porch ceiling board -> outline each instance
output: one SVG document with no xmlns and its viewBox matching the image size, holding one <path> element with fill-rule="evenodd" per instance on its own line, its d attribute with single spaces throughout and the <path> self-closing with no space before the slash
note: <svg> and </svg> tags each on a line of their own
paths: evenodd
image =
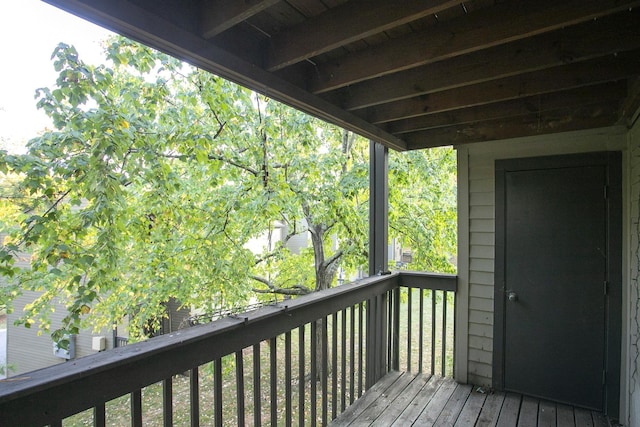
<svg viewBox="0 0 640 427">
<path fill-rule="evenodd" d="M 577 130 L 587 127 L 605 127 L 614 125 L 619 119 L 619 110 L 620 106 L 618 100 L 587 105 L 577 108 L 561 109 L 505 118 L 496 120 L 487 120 L 464 124 L 435 128 L 407 134 L 405 138 L 408 144 L 408 149 L 420 149 L 455 144 L 455 145 L 528 136 L 532 136 Z"/>
<path fill-rule="evenodd" d="M 351 0 L 160 0 L 44 0 L 278 100 L 398 150 L 472 142 L 494 138 L 526 136 L 536 132 L 557 132 L 629 123 L 638 115 L 640 66 L 640 0 L 404 0 L 399 2 Z M 531 127 L 532 115 L 546 124 L 534 132 Z M 565 118 L 559 126 L 556 113 Z"/>
<path fill-rule="evenodd" d="M 235 0 L 211 0 L 203 6 L 201 29 L 203 38 L 211 38 L 236 25 L 267 8 L 277 3 L 280 0 L 246 0 L 242 2 Z"/>
<path fill-rule="evenodd" d="M 393 74 L 351 86 L 338 94 L 336 101 L 344 99 L 343 105 L 349 111 L 431 93 L 544 69 L 550 69 L 567 64 L 615 54 L 640 47 L 640 10 L 639 10 L 571 27 L 551 33 L 479 51 L 436 63 Z"/>
<path fill-rule="evenodd" d="M 378 34 L 396 27 L 438 12 L 461 3 L 464 0 L 405 0 L 400 8 L 395 3 L 385 0 L 365 2 L 352 1 L 325 12 L 287 30 L 273 36 L 269 50 L 266 68 L 271 72 L 356 41 Z"/>
<path fill-rule="evenodd" d="M 366 80 L 478 51 L 502 44 L 519 40 L 599 17 L 611 13 L 612 8 L 619 7 L 617 1 L 588 1 L 579 0 L 560 2 L 553 0 L 543 0 L 536 3 L 515 4 L 511 2 L 498 4 L 421 31 L 391 40 L 387 43 L 367 49 L 349 56 L 345 56 L 333 61 L 318 65 L 317 74 L 313 76 L 311 88 L 314 93 L 322 93 Z"/>
</svg>

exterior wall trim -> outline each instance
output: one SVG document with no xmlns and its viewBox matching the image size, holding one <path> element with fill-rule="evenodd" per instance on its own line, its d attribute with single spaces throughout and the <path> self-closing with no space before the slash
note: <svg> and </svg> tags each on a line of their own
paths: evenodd
<svg viewBox="0 0 640 427">
<path fill-rule="evenodd" d="M 458 287 L 456 297 L 455 332 L 454 377 L 457 382 L 466 384 L 468 380 L 469 336 L 469 218 L 469 150 L 465 147 L 457 147 L 457 177 L 458 242 Z"/>
</svg>

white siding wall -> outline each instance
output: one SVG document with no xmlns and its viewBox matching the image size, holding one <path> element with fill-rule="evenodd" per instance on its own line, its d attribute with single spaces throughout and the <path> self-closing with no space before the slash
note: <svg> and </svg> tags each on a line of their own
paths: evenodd
<svg viewBox="0 0 640 427">
<path fill-rule="evenodd" d="M 457 315 L 458 324 L 468 321 L 467 336 L 457 338 L 457 347 L 461 353 L 467 352 L 467 364 L 458 371 L 467 375 L 457 375 L 456 380 L 484 386 L 492 386 L 493 317 L 495 216 L 495 160 L 513 158 L 612 150 L 625 150 L 627 129 L 620 127 L 587 131 L 475 144 L 457 147 L 461 161 L 458 167 L 465 167 L 466 171 L 459 171 L 459 176 L 464 177 L 464 182 L 459 182 L 459 207 L 468 207 L 466 212 L 459 211 L 459 220 L 466 222 L 460 226 L 460 231 L 469 230 L 459 234 L 459 254 L 468 253 L 468 262 L 461 262 L 464 271 L 459 271 L 461 294 L 466 300 L 460 306 L 466 311 Z M 458 354 L 457 363 L 464 363 L 464 357 Z"/>
<path fill-rule="evenodd" d="M 640 245 L 638 233 L 640 232 L 640 208 L 639 204 L 640 194 L 640 121 L 637 121 L 634 127 L 629 133 L 629 175 L 628 179 L 629 197 L 629 218 L 627 228 L 629 236 L 629 271 L 628 310 L 629 314 L 628 331 L 628 363 L 627 371 L 629 375 L 628 388 L 623 386 L 622 400 L 628 399 L 629 415 L 627 426 L 640 426 L 640 358 L 639 351 L 640 335 L 639 324 L 640 320 L 639 305 L 640 266 L 638 262 L 640 255 L 639 251 Z"/>
<path fill-rule="evenodd" d="M 22 315 L 25 305 L 34 301 L 38 294 L 34 292 L 27 291 L 13 301 L 14 311 L 7 316 L 7 331 L 6 356 L 8 369 L 7 376 L 14 376 L 56 364 L 66 361 L 53 355 L 53 342 L 48 334 L 38 335 L 36 324 L 32 329 L 28 329 L 23 326 L 14 326 L 14 321 Z M 83 330 L 76 338 L 76 358 L 96 353 L 92 348 L 92 336 L 104 336 L 106 340 L 106 349 L 113 349 L 113 335 L 111 330 L 104 330 L 97 334 L 93 334 L 91 330 Z M 57 306 L 55 312 L 50 315 L 52 328 L 60 327 L 63 317 L 67 314 L 63 306 Z M 30 255 L 22 252 L 17 259 L 15 265 L 21 268 L 30 268 Z M 4 240 L 5 234 L 0 234 L 0 241 Z M 0 279 L 0 286 L 4 280 Z"/>
<path fill-rule="evenodd" d="M 9 376 L 19 375 L 28 372 L 56 364 L 66 361 L 53 355 L 53 343 L 49 335 L 45 333 L 38 335 L 36 324 L 30 330 L 22 326 L 13 326 L 13 322 L 23 313 L 24 306 L 34 300 L 38 294 L 34 292 L 26 292 L 14 301 L 15 311 L 7 317 L 8 332 L 7 341 L 7 363 L 13 369 L 8 372 Z M 104 336 L 106 340 L 106 349 L 113 349 L 113 335 L 111 330 L 104 330 L 99 333 L 94 334 L 89 330 L 83 330 L 75 337 L 76 358 L 82 357 L 97 353 L 92 347 L 92 336 Z M 63 306 L 57 306 L 55 311 L 51 316 L 52 330 L 60 326 L 62 319 L 67 313 Z"/>
</svg>

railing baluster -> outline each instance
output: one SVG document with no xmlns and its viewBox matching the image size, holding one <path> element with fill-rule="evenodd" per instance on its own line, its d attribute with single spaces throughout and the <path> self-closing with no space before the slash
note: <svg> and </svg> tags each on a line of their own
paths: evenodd
<svg viewBox="0 0 640 427">
<path fill-rule="evenodd" d="M 338 376 L 337 374 L 338 354 L 337 346 L 338 342 L 338 317 L 337 312 L 332 314 L 332 361 L 331 365 L 332 373 L 332 419 L 335 419 L 337 416 L 337 400 L 338 386 L 337 382 Z"/>
<path fill-rule="evenodd" d="M 94 427 L 105 427 L 106 425 L 106 410 L 105 403 L 103 403 L 96 405 L 93 409 L 93 423 Z"/>
<path fill-rule="evenodd" d="M 395 293 L 391 292 L 388 299 L 387 304 L 387 310 L 389 314 L 387 321 L 387 329 L 392 332 L 386 337 L 387 342 L 386 345 L 386 355 L 388 362 L 387 370 L 395 370 L 394 365 L 393 359 L 393 355 L 394 351 L 392 350 L 393 346 L 395 330 L 394 319 L 393 312 L 394 314 L 394 294 Z"/>
<path fill-rule="evenodd" d="M 303 325 L 298 328 L 299 337 L 298 341 L 299 365 L 299 392 L 298 415 L 299 426 L 304 427 L 306 419 L 305 418 L 305 348 L 305 325 Z"/>
<path fill-rule="evenodd" d="M 446 336 L 447 330 L 446 326 L 447 312 L 447 304 L 446 300 L 447 296 L 447 292 L 443 290 L 442 295 L 442 347 L 441 351 L 442 361 L 441 376 L 445 378 L 446 372 Z"/>
<path fill-rule="evenodd" d="M 431 367 L 430 371 L 432 375 L 435 373 L 435 353 L 436 347 L 435 343 L 436 333 L 436 295 L 434 290 L 430 290 L 431 295 L 432 309 L 431 315 L 432 313 L 431 336 Z"/>
<path fill-rule="evenodd" d="M 399 286 L 391 293 L 393 302 L 392 311 L 390 315 L 393 319 L 393 326 L 391 330 L 391 340 L 390 351 L 392 351 L 391 361 L 391 366 L 393 370 L 400 371 L 400 316 L 401 294 Z"/>
<path fill-rule="evenodd" d="M 347 345 L 346 339 L 347 331 L 347 310 L 346 308 L 342 310 L 341 323 L 342 328 L 341 337 L 341 363 L 341 407 L 340 412 L 344 412 L 346 405 L 346 367 L 347 355 L 346 351 Z"/>
<path fill-rule="evenodd" d="M 406 367 L 407 372 L 412 372 L 412 310 L 412 300 L 413 288 L 407 288 L 407 328 L 406 326 L 407 334 L 407 369 Z"/>
<path fill-rule="evenodd" d="M 288 427 L 292 425 L 292 355 L 292 351 L 291 332 L 289 331 L 285 333 L 285 423 Z"/>
<path fill-rule="evenodd" d="M 163 425 L 166 427 L 173 427 L 173 387 L 172 378 L 170 377 L 162 380 L 163 398 Z"/>
<path fill-rule="evenodd" d="M 190 415 L 191 427 L 198 427 L 200 424 L 199 389 L 199 368 L 197 367 L 190 370 Z"/>
<path fill-rule="evenodd" d="M 356 357 L 355 348 L 355 314 L 356 306 L 351 306 L 350 309 L 350 389 L 349 394 L 350 398 L 349 401 L 351 405 L 354 401 L 355 383 L 355 361 Z"/>
<path fill-rule="evenodd" d="M 423 355 L 424 349 L 424 290 L 421 288 L 419 291 L 419 353 L 418 357 L 419 359 L 418 363 L 419 365 L 418 370 L 419 374 L 423 372 L 424 354 Z"/>
<path fill-rule="evenodd" d="M 277 342 L 276 337 L 274 337 L 269 340 L 270 346 L 270 410 L 271 418 L 270 416 L 272 426 L 277 426 L 278 422 L 277 405 L 277 348 L 276 350 Z"/>
<path fill-rule="evenodd" d="M 242 350 L 235 352 L 236 370 L 236 393 L 237 425 L 241 427 L 245 425 L 245 400 L 244 377 L 244 364 L 243 351 Z"/>
<path fill-rule="evenodd" d="M 364 344 L 363 346 L 364 336 L 363 329 L 364 315 L 363 311 L 364 303 L 360 301 L 359 306 L 359 322 L 358 326 L 359 330 L 358 332 L 359 342 L 359 369 L 358 376 L 358 397 L 362 396 L 363 384 L 363 360 Z"/>
<path fill-rule="evenodd" d="M 132 427 L 142 427 L 142 391 L 139 389 L 130 394 L 131 404 L 131 423 Z"/>
<path fill-rule="evenodd" d="M 322 371 L 321 373 L 322 377 L 321 381 L 322 389 L 322 425 L 326 426 L 328 422 L 328 327 L 327 329 L 328 321 L 328 317 L 324 317 L 321 321 L 322 343 Z"/>
<path fill-rule="evenodd" d="M 317 422 L 317 359 L 316 355 L 317 345 L 317 320 L 311 323 L 310 352 L 311 370 L 310 397 L 311 426 L 315 426 Z"/>
<path fill-rule="evenodd" d="M 260 343 L 258 343 L 253 345 L 253 386 L 254 420 L 254 426 L 259 427 L 261 426 L 262 419 L 261 402 L 261 380 L 260 347 Z"/>
<path fill-rule="evenodd" d="M 217 427 L 223 427 L 223 398 L 222 393 L 223 389 L 222 376 L 222 359 L 218 358 L 214 362 L 214 422 Z"/>
</svg>

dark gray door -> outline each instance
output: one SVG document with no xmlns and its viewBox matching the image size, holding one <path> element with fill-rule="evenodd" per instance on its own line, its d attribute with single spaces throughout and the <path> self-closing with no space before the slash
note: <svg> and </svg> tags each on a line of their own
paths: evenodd
<svg viewBox="0 0 640 427">
<path fill-rule="evenodd" d="M 502 385 L 507 390 L 598 410 L 605 410 L 607 358 L 609 257 L 609 206 L 607 198 L 608 165 L 571 165 L 563 167 L 556 166 L 541 168 L 514 168 L 501 171 L 500 197 L 504 197 L 497 215 L 497 227 L 501 227 L 499 249 L 503 260 L 497 260 L 496 274 L 502 281 L 496 294 L 501 310 L 496 310 L 496 321 L 502 329 L 499 337 Z"/>
</svg>

